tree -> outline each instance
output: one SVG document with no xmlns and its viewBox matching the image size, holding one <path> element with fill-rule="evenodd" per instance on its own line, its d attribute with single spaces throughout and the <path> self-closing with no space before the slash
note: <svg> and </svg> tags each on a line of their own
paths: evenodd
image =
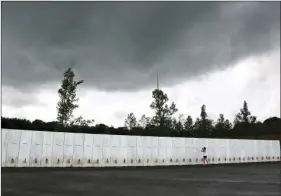
<svg viewBox="0 0 281 196">
<path fill-rule="evenodd" d="M 261 129 L 257 129 L 256 122 L 257 124 L 257 118 L 254 116 L 252 116 L 250 111 L 249 110 L 248 105 L 246 101 L 243 102 L 243 107 L 241 108 L 239 113 L 236 116 L 234 121 L 234 125 L 235 125 L 233 129 L 234 135 L 240 135 L 238 136 L 246 135 L 248 136 L 257 134 L 257 131 L 261 132 Z"/>
<path fill-rule="evenodd" d="M 201 119 L 202 122 L 206 121 L 206 120 L 208 116 L 206 112 L 206 106 L 204 105 L 201 106 L 201 111 L 200 115 Z"/>
<path fill-rule="evenodd" d="M 197 135 L 201 137 L 206 137 L 210 135 L 213 127 L 212 126 L 213 121 L 209 119 L 208 120 L 208 116 L 206 110 L 206 106 L 204 105 L 202 105 L 201 110 L 200 116 L 201 118 L 196 120 L 195 124 L 196 130 L 197 128 L 196 135 Z"/>
<path fill-rule="evenodd" d="M 242 117 L 240 113 L 239 113 L 237 114 L 236 115 L 234 120 L 234 124 L 235 126 L 241 123 L 242 119 Z"/>
<path fill-rule="evenodd" d="M 226 127 L 226 122 L 230 122 L 227 120 L 226 121 L 223 114 L 220 114 L 218 120 L 217 118 L 217 122 L 215 126 L 216 129 L 226 129 L 227 125 Z"/>
<path fill-rule="evenodd" d="M 234 123 L 235 125 L 243 123 L 244 124 L 252 124 L 257 123 L 257 118 L 256 116 L 252 116 L 250 111 L 249 111 L 247 102 L 245 100 L 243 103 L 243 107 L 241 108 L 239 113 L 236 116 L 234 120 Z"/>
<path fill-rule="evenodd" d="M 141 119 L 139 121 L 139 126 L 143 128 L 146 128 L 150 123 L 150 118 L 145 116 L 144 113 L 141 117 Z"/>
<path fill-rule="evenodd" d="M 262 124 L 264 129 L 263 134 L 269 134 L 267 133 L 276 134 L 281 134 L 281 118 L 276 117 L 272 117 L 267 119 L 262 123 L 264 124 Z"/>
<path fill-rule="evenodd" d="M 77 125 L 81 127 L 88 127 L 93 126 L 93 125 L 95 121 L 94 119 L 87 119 L 87 120 L 85 119 L 81 116 L 80 116 L 76 118 L 71 122 L 71 125 Z"/>
<path fill-rule="evenodd" d="M 240 109 L 240 111 L 242 118 L 242 122 L 247 123 L 249 123 L 251 115 L 251 113 L 248 108 L 248 105 L 246 101 L 244 101 L 243 106 L 244 107 Z"/>
<path fill-rule="evenodd" d="M 76 91 L 78 86 L 84 82 L 83 80 L 75 81 L 74 80 L 75 75 L 72 69 L 68 68 L 64 73 L 64 77 L 62 81 L 61 87 L 58 91 L 58 92 L 60 99 L 57 105 L 57 109 L 58 111 L 57 115 L 57 119 L 60 125 L 64 126 L 69 125 L 71 120 L 72 120 L 73 114 L 74 109 L 78 108 L 78 104 L 76 104 L 79 100 L 76 95 Z"/>
<path fill-rule="evenodd" d="M 224 124 L 224 128 L 227 130 L 231 130 L 232 128 L 232 124 L 228 119 L 226 120 L 225 120 Z"/>
<path fill-rule="evenodd" d="M 194 129 L 198 130 L 200 128 L 200 124 L 201 124 L 200 120 L 197 116 L 195 123 L 194 124 Z"/>
<path fill-rule="evenodd" d="M 243 103 L 243 107 L 241 108 L 239 113 L 236 116 L 234 122 L 234 124 L 244 123 L 245 124 L 252 124 L 256 123 L 257 119 L 255 116 L 251 116 L 251 112 L 249 111 L 247 102 L 245 100 Z"/>
<path fill-rule="evenodd" d="M 189 114 L 184 123 L 184 129 L 188 132 L 189 132 L 191 136 L 193 133 L 194 125 L 193 124 L 193 120 L 191 116 Z"/>
<path fill-rule="evenodd" d="M 252 124 L 257 123 L 257 117 L 255 116 L 250 116 L 250 123 Z"/>
<path fill-rule="evenodd" d="M 137 126 L 137 121 L 135 115 L 133 113 L 129 113 L 131 114 L 128 114 L 127 118 L 125 120 L 125 127 L 129 128 L 127 129 L 130 130 L 135 127 Z"/>
<path fill-rule="evenodd" d="M 167 103 L 169 99 L 168 98 L 167 94 L 165 94 L 162 90 L 158 89 L 155 89 L 152 93 L 152 94 L 154 101 L 151 103 L 150 108 L 154 110 L 155 110 L 155 115 L 152 120 L 155 125 L 160 127 L 169 126 L 170 126 L 172 121 L 172 117 L 178 110 L 174 102 L 172 102 L 170 106 Z"/>
<path fill-rule="evenodd" d="M 183 118 L 184 118 L 182 114 L 180 114 L 178 118 L 179 119 L 173 118 L 172 121 L 172 129 L 174 129 L 176 131 L 182 131 L 184 128 L 184 122 Z"/>
<path fill-rule="evenodd" d="M 217 127 L 219 125 L 223 126 L 223 124 L 225 120 L 224 115 L 222 114 L 220 114 L 218 120 L 217 121 L 217 125 L 216 123 Z"/>
<path fill-rule="evenodd" d="M 224 136 L 229 135 L 230 132 L 228 132 L 232 129 L 232 125 L 229 120 L 225 119 L 223 114 L 220 114 L 215 125 L 214 135 L 219 136 Z"/>
</svg>

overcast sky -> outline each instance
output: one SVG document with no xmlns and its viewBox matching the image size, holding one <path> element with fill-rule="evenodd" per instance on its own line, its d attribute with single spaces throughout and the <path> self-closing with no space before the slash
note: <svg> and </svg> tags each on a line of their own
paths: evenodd
<svg viewBox="0 0 281 196">
<path fill-rule="evenodd" d="M 152 91 L 156 86 L 156 75 L 159 75 L 160 86 L 168 95 L 171 101 L 175 101 L 181 114 L 191 115 L 195 118 L 199 116 L 201 104 L 206 104 L 209 117 L 216 119 L 221 112 L 232 121 L 245 99 L 252 113 L 262 121 L 271 116 L 280 116 L 280 2 L 123 2 L 2 2 L 2 116 L 26 118 L 32 120 L 38 118 L 46 121 L 55 120 L 58 97 L 57 93 L 64 70 L 74 62 L 74 70 L 78 79 L 86 80 L 78 91 L 80 108 L 74 114 L 94 119 L 99 123 L 117 126 L 122 126 L 127 113 L 134 112 L 139 119 L 142 114 L 153 115 L 149 107 L 152 100 Z"/>
</svg>

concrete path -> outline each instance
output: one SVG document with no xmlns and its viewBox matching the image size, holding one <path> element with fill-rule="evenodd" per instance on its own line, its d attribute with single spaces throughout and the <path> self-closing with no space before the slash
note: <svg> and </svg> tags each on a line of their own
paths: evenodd
<svg viewBox="0 0 281 196">
<path fill-rule="evenodd" d="M 2 168 L 2 195 L 5 196 L 66 196 L 281 196 L 280 187 L 281 187 L 280 178 L 280 164 L 274 164 L 251 164 L 220 166 L 194 167 L 186 167 L 128 168 L 72 168 L 56 169 L 32 168 L 20 169 L 14 168 L 10 169 L 6 168 Z"/>
</svg>

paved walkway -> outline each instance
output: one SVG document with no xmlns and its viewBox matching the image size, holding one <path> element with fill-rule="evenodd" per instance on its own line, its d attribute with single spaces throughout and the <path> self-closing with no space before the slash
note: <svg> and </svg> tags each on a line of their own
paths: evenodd
<svg viewBox="0 0 281 196">
<path fill-rule="evenodd" d="M 21 196 L 25 195 L 44 196 L 159 196 L 236 196 L 281 196 L 280 187 L 281 187 L 280 178 L 280 164 L 248 164 L 236 165 L 220 166 L 194 167 L 136 168 L 89 168 L 45 169 L 41 168 L 35 169 L 31 168 L 23 169 L 10 169 L 2 168 L 2 196 Z"/>
</svg>

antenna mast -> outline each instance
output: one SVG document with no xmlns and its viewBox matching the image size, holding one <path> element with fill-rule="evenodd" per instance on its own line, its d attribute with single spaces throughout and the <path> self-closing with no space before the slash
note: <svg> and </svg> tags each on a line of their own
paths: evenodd
<svg viewBox="0 0 281 196">
<path fill-rule="evenodd" d="M 157 89 L 159 89 L 159 85 L 158 76 L 158 72 L 157 74 Z"/>
<path fill-rule="evenodd" d="M 74 67 L 74 60 L 72 60 L 71 63 L 71 69 L 75 68 Z"/>
</svg>

